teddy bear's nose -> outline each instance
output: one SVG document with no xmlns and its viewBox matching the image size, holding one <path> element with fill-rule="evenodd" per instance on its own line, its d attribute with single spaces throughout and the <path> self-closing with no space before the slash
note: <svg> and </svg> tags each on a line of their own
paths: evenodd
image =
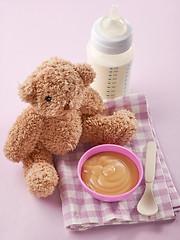
<svg viewBox="0 0 180 240">
<path fill-rule="evenodd" d="M 64 110 L 69 110 L 69 104 L 67 104 L 64 106 Z"/>
</svg>

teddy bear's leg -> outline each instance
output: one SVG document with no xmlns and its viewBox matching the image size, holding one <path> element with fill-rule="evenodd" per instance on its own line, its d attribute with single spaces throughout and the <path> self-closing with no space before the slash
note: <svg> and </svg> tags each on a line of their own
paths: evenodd
<svg viewBox="0 0 180 240">
<path fill-rule="evenodd" d="M 47 197 L 47 196 L 52 194 L 58 182 L 58 176 L 56 171 L 53 165 L 52 158 L 52 154 L 50 154 L 40 142 L 38 142 L 32 153 L 29 155 L 27 159 L 23 161 L 23 164 L 25 181 L 31 194 L 35 195 L 38 197 Z"/>
<path fill-rule="evenodd" d="M 137 127 L 137 122 L 133 113 L 129 111 L 125 110 L 121 110 L 117 112 L 116 112 L 111 116 L 103 116 L 99 114 L 95 115 L 96 116 L 88 117 L 84 116 L 83 119 L 83 130 L 81 138 L 82 143 L 83 142 L 91 142 L 97 144 L 109 143 L 113 144 L 124 145 L 128 143 L 131 139 L 136 131 Z"/>
</svg>

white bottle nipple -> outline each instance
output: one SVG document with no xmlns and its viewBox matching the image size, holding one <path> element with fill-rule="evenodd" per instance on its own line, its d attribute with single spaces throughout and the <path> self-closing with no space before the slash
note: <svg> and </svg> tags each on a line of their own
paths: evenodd
<svg viewBox="0 0 180 240">
<path fill-rule="evenodd" d="M 124 19 L 118 15 L 118 6 L 116 5 L 112 5 L 110 9 L 110 13 L 109 15 L 102 18 L 97 19 L 93 26 L 91 34 L 91 41 L 94 47 L 101 52 L 105 53 L 106 54 L 120 54 L 126 51 L 131 47 L 133 34 L 131 25 Z"/>
<path fill-rule="evenodd" d="M 115 37 L 123 35 L 126 31 L 126 23 L 124 19 L 120 16 L 119 17 L 119 12 L 118 5 L 112 5 L 110 9 L 110 12 L 108 16 L 106 16 L 101 20 L 100 25 L 100 30 L 106 35 L 111 37 Z"/>
</svg>

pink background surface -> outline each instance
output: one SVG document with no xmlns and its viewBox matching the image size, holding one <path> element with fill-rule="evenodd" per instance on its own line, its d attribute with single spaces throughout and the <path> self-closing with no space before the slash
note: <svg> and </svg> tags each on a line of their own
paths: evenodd
<svg viewBox="0 0 180 240">
<path fill-rule="evenodd" d="M 115 3 L 120 5 L 120 12 L 132 25 L 134 30 L 135 56 L 131 78 L 131 93 L 145 93 L 148 100 L 154 127 L 156 131 L 169 168 L 178 191 L 180 194 L 180 183 L 179 172 L 180 166 L 179 155 L 180 143 L 179 139 L 180 127 L 180 86 L 179 75 L 180 33 L 179 29 L 180 21 L 180 2 L 176 0 L 158 0 L 154 1 L 132 0 L 111 1 L 99 0 L 84 1 L 80 0 L 73 1 L 43 0 L 19 1 L 1 0 L 0 5 L 0 79 L 1 83 L 0 92 L 0 218 L 0 240 L 11 240 L 62 239 L 66 240 L 77 239 L 91 239 L 99 237 L 103 239 L 154 239 L 179 239 L 180 213 L 175 221 L 170 223 L 146 224 L 126 226 L 114 226 L 102 227 L 82 232 L 71 232 L 64 229 L 58 188 L 53 195 L 45 199 L 38 199 L 27 192 L 23 177 L 23 172 L 20 164 L 13 164 L 4 157 L 2 150 L 5 139 L 11 126 L 26 105 L 19 100 L 17 89 L 18 83 L 22 83 L 31 72 L 43 61 L 52 56 L 60 56 L 76 63 L 86 61 L 86 46 L 90 36 L 90 32 L 93 22 L 98 18 L 107 14 L 110 5 Z"/>
</svg>

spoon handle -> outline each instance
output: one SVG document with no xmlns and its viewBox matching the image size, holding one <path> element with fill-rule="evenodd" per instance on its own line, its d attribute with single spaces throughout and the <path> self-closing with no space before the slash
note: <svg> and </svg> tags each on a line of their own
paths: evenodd
<svg viewBox="0 0 180 240">
<path fill-rule="evenodd" d="M 146 156 L 145 173 L 145 178 L 146 182 L 150 182 L 149 183 L 154 181 L 155 173 L 155 169 L 156 153 L 156 143 L 152 141 L 149 141 L 147 145 Z"/>
</svg>

